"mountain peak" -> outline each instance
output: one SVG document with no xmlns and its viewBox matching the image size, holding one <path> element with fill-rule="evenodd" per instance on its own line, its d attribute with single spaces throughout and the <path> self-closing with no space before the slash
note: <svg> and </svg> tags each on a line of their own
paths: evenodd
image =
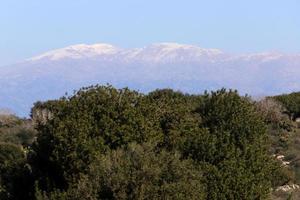
<svg viewBox="0 0 300 200">
<path fill-rule="evenodd" d="M 122 58 L 129 60 L 134 58 L 137 59 L 150 60 L 160 62 L 167 62 L 174 59 L 178 59 L 182 58 L 194 60 L 200 59 L 204 57 L 212 57 L 217 56 L 224 53 L 217 49 L 206 49 L 193 45 L 182 44 L 176 43 L 155 43 L 151 45 L 147 46 L 143 48 L 129 49 L 121 49 L 110 44 L 99 43 L 97 44 L 88 45 L 86 44 L 80 44 L 74 45 L 59 49 L 53 50 L 26 60 L 31 61 L 50 60 L 55 61 L 63 59 L 75 59 L 94 58 L 104 56 L 113 56 L 117 54 Z"/>
<path fill-rule="evenodd" d="M 103 43 L 100 43 L 96 44 L 89 45 L 85 44 L 79 44 L 70 46 L 63 48 L 50 51 L 35 57 L 29 59 L 29 61 L 34 61 L 46 59 L 53 60 L 59 60 L 65 58 L 77 59 L 84 58 L 89 58 L 97 56 L 113 54 L 119 51 L 120 49 L 112 45 Z"/>
</svg>

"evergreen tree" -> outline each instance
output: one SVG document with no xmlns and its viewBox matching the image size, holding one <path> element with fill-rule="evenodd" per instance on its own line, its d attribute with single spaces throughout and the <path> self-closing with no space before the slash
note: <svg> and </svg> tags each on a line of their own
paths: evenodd
<svg viewBox="0 0 300 200">
<path fill-rule="evenodd" d="M 206 93 L 203 98 L 202 103 L 196 111 L 200 114 L 202 121 L 200 125 L 203 131 L 189 135 L 186 142 L 183 147 L 184 154 L 197 161 L 202 168 L 207 178 L 208 199 L 264 199 L 268 196 L 271 185 L 270 176 L 272 172 L 271 169 L 273 163 L 268 155 L 266 143 L 266 129 L 262 119 L 251 101 L 246 97 L 240 97 L 236 91 L 227 91 L 223 89 L 210 94 Z"/>
</svg>

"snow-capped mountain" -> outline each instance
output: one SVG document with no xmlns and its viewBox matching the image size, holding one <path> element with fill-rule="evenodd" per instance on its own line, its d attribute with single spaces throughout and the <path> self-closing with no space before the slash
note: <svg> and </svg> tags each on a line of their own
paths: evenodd
<svg viewBox="0 0 300 200">
<path fill-rule="evenodd" d="M 93 57 L 109 55 L 116 54 L 116 53 L 121 50 L 109 44 L 96 44 L 92 45 L 80 44 L 79 45 L 75 45 L 60 49 L 51 51 L 35 57 L 28 59 L 28 61 L 50 60 L 57 60 L 69 58 L 72 59 L 93 58 Z"/>
<path fill-rule="evenodd" d="M 275 52 L 270 52 L 254 54 L 232 55 L 217 49 L 207 49 L 192 45 L 187 45 L 172 43 L 159 43 L 140 48 L 124 49 L 108 44 L 97 44 L 91 45 L 81 44 L 51 51 L 28 59 L 18 64 L 11 66 L 0 67 L 0 108 L 9 108 L 24 116 L 28 114 L 32 105 L 35 101 L 56 98 L 81 87 L 93 84 L 111 84 L 117 87 L 127 87 L 145 92 L 158 88 L 168 87 L 186 92 L 198 93 L 223 87 L 237 89 L 242 93 L 247 93 L 253 95 L 268 95 L 300 90 L 300 54 L 293 55 Z"/>
<path fill-rule="evenodd" d="M 185 61 L 197 60 L 205 58 L 210 58 L 218 56 L 223 54 L 221 50 L 215 49 L 203 49 L 199 47 L 191 45 L 185 45 L 174 43 L 158 43 L 143 48 L 129 49 L 122 49 L 109 44 L 97 44 L 89 45 L 83 44 L 75 45 L 64 48 L 51 51 L 48 52 L 29 59 L 26 61 L 34 61 L 49 60 L 54 61 L 64 59 L 87 59 L 96 58 L 94 59 L 104 58 L 119 59 L 123 61 L 138 61 L 161 62 L 176 61 L 180 60 Z"/>
</svg>

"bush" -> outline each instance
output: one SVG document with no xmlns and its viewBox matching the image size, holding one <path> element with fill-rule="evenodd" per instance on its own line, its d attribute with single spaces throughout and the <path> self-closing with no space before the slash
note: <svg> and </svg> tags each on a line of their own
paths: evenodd
<svg viewBox="0 0 300 200">
<path fill-rule="evenodd" d="M 201 96 L 191 96 L 169 90 L 158 90 L 146 95 L 126 89 L 118 90 L 110 86 L 97 86 L 82 89 L 72 96 L 53 101 L 37 104 L 34 109 L 46 109 L 47 117 L 37 122 L 38 137 L 32 148 L 29 158 L 36 183 L 35 197 L 41 199 L 195 199 L 265 199 L 269 196 L 271 186 L 279 184 L 274 175 L 282 168 L 274 164 L 274 160 L 268 155 L 267 136 L 267 129 L 260 111 L 248 97 L 242 97 L 235 91 L 228 91 L 224 89 Z"/>
<path fill-rule="evenodd" d="M 18 146 L 14 144 L 4 143 L 0 143 L 0 178 L 1 190 L 0 195 L 1 199 L 28 199 L 30 195 L 31 180 L 30 176 L 30 172 L 28 166 L 26 165 L 26 161 L 24 151 Z"/>
<path fill-rule="evenodd" d="M 270 170 L 273 165 L 272 161 L 268 155 L 268 149 L 266 145 L 266 128 L 260 115 L 251 101 L 246 97 L 240 97 L 236 91 L 231 91 L 221 90 L 219 91 L 205 94 L 202 100 L 202 103 L 196 111 L 200 114 L 202 121 L 200 125 L 202 131 L 188 136 L 186 142 L 183 147 L 184 151 L 184 155 L 186 155 L 197 161 L 202 168 L 207 177 L 208 199 L 262 199 L 268 196 L 271 185 L 271 178 L 272 171 Z"/>
<path fill-rule="evenodd" d="M 279 102 L 286 108 L 286 112 L 290 117 L 291 119 L 295 119 L 299 117 L 300 117 L 300 92 L 295 92 L 293 93 L 281 95 L 275 96 L 271 98 L 273 98 Z"/>
</svg>

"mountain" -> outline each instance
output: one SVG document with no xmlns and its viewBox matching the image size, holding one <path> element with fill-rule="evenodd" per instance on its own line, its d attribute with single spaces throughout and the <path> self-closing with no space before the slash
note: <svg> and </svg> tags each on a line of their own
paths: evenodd
<svg viewBox="0 0 300 200">
<path fill-rule="evenodd" d="M 111 84 L 117 87 L 127 87 L 145 92 L 158 88 L 163 88 L 167 87 L 193 93 L 200 93 L 206 90 L 218 89 L 222 87 L 238 89 L 242 93 L 247 93 L 254 96 L 261 95 L 270 95 L 300 90 L 300 54 L 288 54 L 273 52 L 237 55 L 227 53 L 217 49 L 207 49 L 196 46 L 171 43 L 159 43 L 141 48 L 125 49 L 108 44 L 99 44 L 89 45 L 81 44 L 51 51 L 45 53 L 26 60 L 15 65 L 0 67 L 0 108 L 10 108 L 22 116 L 28 115 L 31 107 L 35 101 L 57 98 L 64 95 L 66 91 L 72 93 L 76 89 L 93 84 Z"/>
</svg>

